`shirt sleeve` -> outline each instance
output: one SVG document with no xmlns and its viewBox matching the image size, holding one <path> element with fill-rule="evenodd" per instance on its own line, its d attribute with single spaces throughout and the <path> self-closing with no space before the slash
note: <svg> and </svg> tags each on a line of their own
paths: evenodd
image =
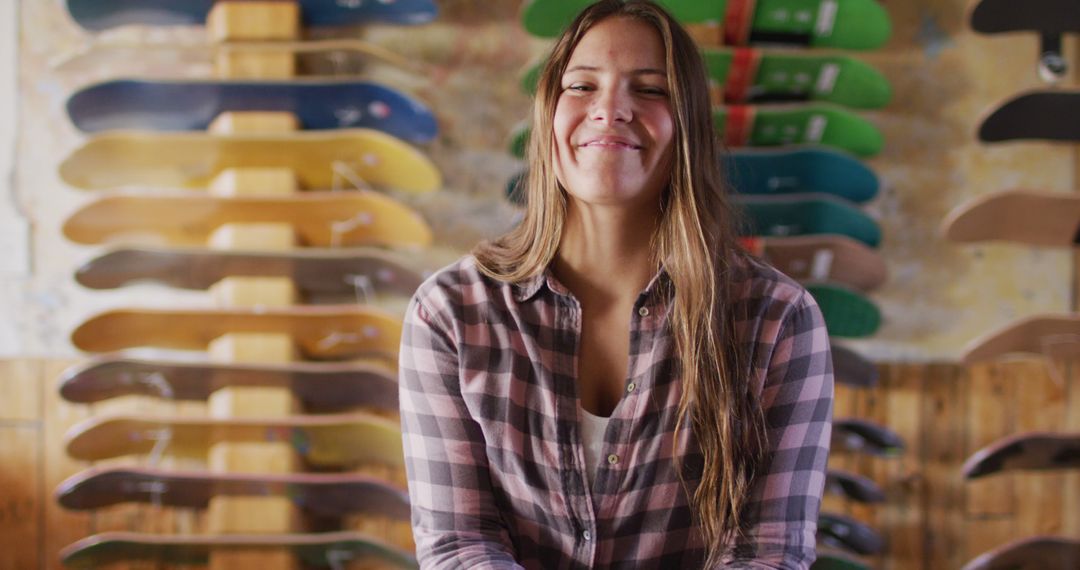
<svg viewBox="0 0 1080 570">
<path fill-rule="evenodd" d="M 405 463 L 412 514 L 412 526 L 421 568 L 516 569 L 514 550 L 494 499 L 483 433 L 467 408 L 460 393 L 458 349 L 447 320 L 427 311 L 417 295 L 409 305 L 404 322 L 399 358 L 399 394 Z"/>
<path fill-rule="evenodd" d="M 808 569 L 815 559 L 817 521 L 825 482 L 825 474 L 830 442 L 834 391 L 832 363 L 827 330 L 819 308 L 811 296 L 804 292 L 782 321 L 765 376 L 761 400 L 765 418 L 770 449 L 752 492 L 751 500 L 747 507 L 748 530 L 729 553 L 724 568 L 769 569 Z"/>
</svg>

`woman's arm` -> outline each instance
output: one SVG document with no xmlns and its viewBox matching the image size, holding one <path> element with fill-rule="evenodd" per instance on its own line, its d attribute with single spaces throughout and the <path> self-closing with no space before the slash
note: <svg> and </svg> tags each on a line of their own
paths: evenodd
<svg viewBox="0 0 1080 570">
<path fill-rule="evenodd" d="M 412 523 L 421 568 L 518 569 L 507 530 L 492 497 L 491 482 L 483 433 L 465 405 L 460 392 L 458 351 L 448 322 L 441 322 L 437 315 L 427 311 L 418 298 L 414 298 L 405 317 L 399 363 L 399 392 L 405 461 L 412 512 Z"/>
<path fill-rule="evenodd" d="M 761 399 L 767 428 L 770 450 L 756 481 L 746 513 L 750 524 L 745 537 L 737 542 L 725 568 L 772 569 L 807 569 L 815 558 L 815 535 L 823 490 L 831 430 L 833 399 L 833 374 L 828 335 L 820 310 L 811 296 L 806 292 L 784 317 L 767 369 Z"/>
</svg>

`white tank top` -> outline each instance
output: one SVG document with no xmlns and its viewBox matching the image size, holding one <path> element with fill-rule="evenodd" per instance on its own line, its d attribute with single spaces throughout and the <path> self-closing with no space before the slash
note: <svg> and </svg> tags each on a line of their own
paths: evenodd
<svg viewBox="0 0 1080 570">
<path fill-rule="evenodd" d="M 604 433 L 610 418 L 597 416 L 590 413 L 581 408 L 581 421 L 580 428 L 582 441 L 584 445 L 588 482 L 591 489 L 596 473 L 600 461 L 603 444 Z"/>
</svg>

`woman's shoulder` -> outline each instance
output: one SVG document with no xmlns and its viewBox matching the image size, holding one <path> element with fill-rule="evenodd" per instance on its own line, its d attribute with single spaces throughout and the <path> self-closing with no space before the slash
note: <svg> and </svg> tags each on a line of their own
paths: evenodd
<svg viewBox="0 0 1080 570">
<path fill-rule="evenodd" d="M 733 264 L 732 295 L 736 305 L 748 320 L 763 319 L 780 321 L 789 313 L 808 304 L 814 304 L 813 300 L 801 284 L 760 259 L 750 256 L 738 256 Z"/>
<path fill-rule="evenodd" d="M 413 295 L 414 302 L 419 303 L 429 312 L 457 314 L 463 307 L 479 305 L 504 296 L 504 291 L 513 285 L 498 281 L 488 276 L 482 272 L 475 257 L 471 254 L 467 254 L 453 262 L 435 271 L 424 280 Z"/>
</svg>

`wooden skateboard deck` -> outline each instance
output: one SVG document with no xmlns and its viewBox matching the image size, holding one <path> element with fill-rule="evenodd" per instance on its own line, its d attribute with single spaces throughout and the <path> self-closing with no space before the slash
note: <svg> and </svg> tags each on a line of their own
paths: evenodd
<svg viewBox="0 0 1080 570">
<path fill-rule="evenodd" d="M 996 548 L 979 556 L 963 566 L 962 570 L 1070 570 L 1080 567 L 1080 540 L 1049 536 L 1034 536 L 1014 541 Z"/>
<path fill-rule="evenodd" d="M 824 318 L 829 335 L 835 337 L 864 337 L 872 335 L 880 328 L 881 320 L 880 310 L 869 298 L 854 290 L 838 284 L 823 282 L 803 283 L 818 304 Z"/>
<path fill-rule="evenodd" d="M 849 152 L 861 157 L 869 157 L 880 153 L 884 144 L 884 139 L 879 129 L 869 121 L 840 107 L 818 103 L 779 107 L 769 106 L 731 105 L 714 108 L 713 115 L 714 126 L 726 146 L 731 148 L 752 147 L 776 147 L 794 145 L 820 145 Z M 517 157 L 523 157 L 530 132 L 528 126 L 524 124 L 515 129 L 511 139 L 510 151 Z"/>
<path fill-rule="evenodd" d="M 879 377 L 879 372 L 876 365 L 852 350 L 843 346 L 836 342 L 830 342 L 835 381 L 844 384 L 861 388 L 870 388 L 877 385 Z"/>
<path fill-rule="evenodd" d="M 130 25 L 161 26 L 203 25 L 216 0 L 66 0 L 68 11 L 77 24 L 88 31 L 97 32 L 112 28 Z M 344 2 L 340 0 L 299 0 L 300 16 L 305 25 L 316 27 L 358 25 L 376 23 L 407 25 L 427 23 L 435 19 L 437 10 L 434 0 L 403 0 L 368 2 Z"/>
<path fill-rule="evenodd" d="M 313 248 L 276 252 L 200 249 L 116 248 L 105 252 L 79 267 L 75 275 L 76 281 L 85 287 L 96 289 L 112 289 L 135 283 L 150 281 L 181 289 L 206 290 L 226 277 L 289 277 L 305 298 L 356 296 L 357 292 L 385 295 L 411 296 L 424 279 L 424 275 L 404 263 L 403 256 L 373 248 Z"/>
<path fill-rule="evenodd" d="M 832 448 L 855 452 L 866 453 L 872 455 L 893 457 L 902 453 L 905 446 L 903 440 L 898 434 L 886 427 L 867 420 L 855 418 L 834 419 L 832 431 Z"/>
<path fill-rule="evenodd" d="M 165 133 L 117 131 L 93 136 L 64 160 L 59 169 L 65 183 L 81 189 L 113 189 L 125 187 L 207 188 L 215 176 L 229 168 L 288 168 L 294 170 L 302 186 L 311 189 L 332 189 L 346 187 L 350 173 L 378 189 L 391 189 L 418 193 L 434 191 L 441 186 L 440 174 L 431 161 L 417 149 L 390 135 L 369 129 L 345 129 L 258 135 L 191 133 Z"/>
<path fill-rule="evenodd" d="M 801 281 L 832 281 L 865 292 L 878 288 L 887 280 L 887 267 L 881 255 L 861 242 L 841 235 L 808 235 L 787 237 L 747 237 L 742 240 L 747 249 L 792 278 Z"/>
<path fill-rule="evenodd" d="M 856 59 L 845 56 L 768 52 L 747 48 L 728 49 L 704 49 L 702 53 L 710 80 L 723 87 L 724 102 L 728 104 L 820 101 L 855 108 L 879 108 L 887 105 L 891 97 L 891 87 L 886 78 L 874 68 Z M 523 89 L 530 94 L 534 93 L 543 63 L 532 65 L 523 77 L 521 83 Z"/>
<path fill-rule="evenodd" d="M 205 460 L 212 444 L 220 442 L 282 442 L 291 444 L 295 450 L 309 465 L 319 468 L 348 468 L 361 464 L 375 463 L 397 468 L 403 466 L 402 438 L 398 422 L 370 414 L 355 412 L 350 414 L 292 416 L 260 419 L 256 418 L 237 418 L 221 419 L 184 416 L 172 417 L 129 415 L 101 415 L 87 419 L 71 427 L 65 435 L 66 452 L 74 459 L 93 461 L 128 455 L 143 455 L 159 451 L 170 456 Z"/>
<path fill-rule="evenodd" d="M 825 234 L 838 234 L 857 240 L 872 248 L 877 247 L 881 240 L 881 230 L 876 222 L 850 202 L 825 194 L 803 194 L 787 196 L 736 196 L 734 202 L 743 209 L 747 224 L 741 233 L 745 236 L 780 237 Z"/>
<path fill-rule="evenodd" d="M 148 347 L 183 350 L 205 351 L 213 340 L 226 334 L 243 333 L 289 334 L 294 339 L 304 356 L 312 359 L 341 360 L 375 356 L 396 361 L 400 340 L 401 318 L 369 306 L 357 305 L 338 305 L 333 306 L 304 306 L 284 308 L 227 309 L 126 309 L 107 311 L 90 318 L 78 326 L 71 336 L 73 344 L 79 349 L 90 352 L 110 352 L 129 348 Z"/>
<path fill-rule="evenodd" d="M 303 129 L 328 129 L 361 128 L 378 130 L 408 141 L 420 143 L 432 140 L 438 134 L 436 120 L 430 109 L 418 100 L 389 87 L 372 82 L 349 80 L 319 81 L 302 80 L 282 81 L 172 81 L 118 80 L 91 85 L 76 92 L 67 101 L 67 113 L 76 127 L 85 132 L 131 129 L 166 131 L 204 131 L 222 113 L 236 111 L 288 112 L 295 115 Z"/>
<path fill-rule="evenodd" d="M 107 532 L 85 538 L 69 545 L 60 552 L 61 561 L 67 568 L 97 568 L 108 564 L 131 563 L 138 561 L 172 565 L 188 565 L 203 566 L 208 565 L 211 551 L 246 549 L 290 550 L 306 565 L 317 567 L 339 567 L 352 560 L 380 563 L 382 567 L 398 569 L 414 569 L 419 567 L 413 555 L 365 534 L 354 532 L 272 535 L 162 535 L 122 532 Z"/>
<path fill-rule="evenodd" d="M 979 139 L 984 142 L 998 142 L 1016 140 L 1040 140 L 1074 142 L 1080 141 L 1080 119 L 1074 116 L 1076 107 L 1080 102 L 1080 91 L 1063 91 L 1028 92 L 1015 97 L 993 110 L 981 123 L 978 133 Z"/>
<path fill-rule="evenodd" d="M 366 245 L 424 247 L 431 244 L 433 233 L 418 214 L 393 198 L 369 190 L 336 192 L 308 192 L 285 196 L 249 196 L 223 197 L 200 193 L 181 193 L 150 195 L 142 193 L 114 193 L 96 198 L 69 216 L 63 225 L 63 234 L 73 242 L 83 244 L 120 243 L 164 243 L 189 247 L 205 245 L 216 230 L 229 223 L 279 223 L 293 225 L 302 245 L 321 247 Z"/>
<path fill-rule="evenodd" d="M 870 556 L 882 553 L 885 548 L 885 539 L 875 530 L 868 525 L 850 517 L 833 513 L 820 513 L 818 521 L 817 536 L 822 545 L 829 546 L 857 554 Z"/>
<path fill-rule="evenodd" d="M 719 0 L 711 2 L 692 0 L 662 0 L 658 2 L 684 24 L 722 24 L 724 29 L 724 43 L 734 45 L 764 43 L 865 50 L 878 48 L 887 41 L 891 33 L 891 23 L 885 10 L 874 0 L 759 0 L 753 3 L 742 0 Z M 522 19 L 525 29 L 531 34 L 543 37 L 556 37 L 591 0 L 532 0 L 524 6 Z"/>
<path fill-rule="evenodd" d="M 1012 354 L 1037 354 L 1047 357 L 1080 355 L 1080 315 L 1037 315 L 1020 319 L 971 341 L 963 350 L 962 362 L 969 364 L 988 361 Z"/>
<path fill-rule="evenodd" d="M 963 463 L 962 472 L 965 478 L 974 479 L 1006 471 L 1080 469 L 1080 434 L 1070 433 L 1026 432 L 1008 436 L 998 440 L 975 452 Z"/>
<path fill-rule="evenodd" d="M 61 483 L 55 493 L 57 501 L 65 508 L 75 510 L 91 510 L 122 503 L 137 502 L 184 508 L 206 509 L 213 496 L 286 496 L 310 514 L 323 517 L 341 517 L 351 514 L 366 514 L 382 516 L 401 521 L 409 521 L 410 511 L 407 490 L 395 487 L 380 479 L 354 473 L 321 473 L 261 474 L 223 473 L 200 471 L 173 471 L 140 467 L 92 467 L 70 477 Z"/>
<path fill-rule="evenodd" d="M 358 362 L 342 363 L 297 362 L 288 364 L 220 363 L 199 359 L 179 360 L 149 359 L 123 353 L 95 355 L 65 370 L 59 381 L 59 394 L 67 400 L 78 403 L 92 403 L 122 396 L 136 395 L 157 397 L 175 400 L 206 400 L 214 392 L 225 387 L 270 387 L 291 389 L 308 412 L 338 412 L 357 407 L 365 407 L 393 412 L 398 409 L 398 388 L 396 371 L 385 365 Z"/>
<path fill-rule="evenodd" d="M 866 477 L 849 472 L 835 469 L 828 469 L 826 476 L 825 491 L 839 495 L 856 502 L 863 503 L 880 503 L 885 501 L 885 495 L 881 488 L 872 480 Z"/>
<path fill-rule="evenodd" d="M 951 211 L 942 224 L 947 239 L 958 242 L 1007 241 L 1039 246 L 1058 247 L 1080 247 L 1080 194 L 1018 190 L 1011 190 L 984 195 L 969 201 Z"/>
</svg>

